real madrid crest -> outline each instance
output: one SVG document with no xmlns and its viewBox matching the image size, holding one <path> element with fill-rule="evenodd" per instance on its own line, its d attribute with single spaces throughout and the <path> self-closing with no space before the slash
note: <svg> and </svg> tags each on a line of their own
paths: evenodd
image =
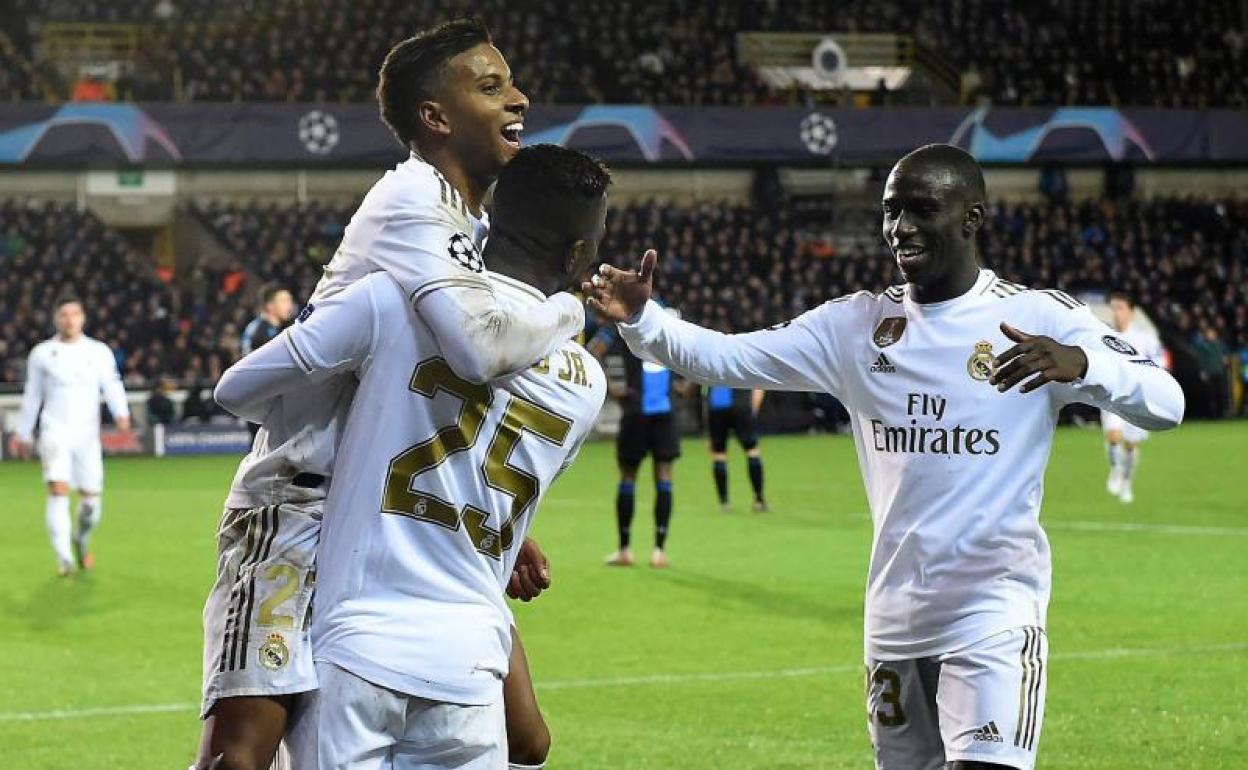
<svg viewBox="0 0 1248 770">
<path fill-rule="evenodd" d="M 987 341 L 981 341 L 974 344 L 974 351 L 968 359 L 966 365 L 968 374 L 972 379 L 980 381 L 987 381 L 993 372 L 993 360 L 992 343 Z"/>
<path fill-rule="evenodd" d="M 284 638 L 281 634 L 275 632 L 269 634 L 264 644 L 260 646 L 258 651 L 259 663 L 270 670 L 278 670 L 285 666 L 290 660 L 290 652 Z"/>
<path fill-rule="evenodd" d="M 873 340 L 878 347 L 883 348 L 891 345 L 900 340 L 906 327 L 907 321 L 906 317 L 890 317 L 882 320 L 875 330 Z"/>
</svg>

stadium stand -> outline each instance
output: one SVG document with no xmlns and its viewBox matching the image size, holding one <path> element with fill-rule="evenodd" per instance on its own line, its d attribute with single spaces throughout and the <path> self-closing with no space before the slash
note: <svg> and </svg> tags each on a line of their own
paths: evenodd
<svg viewBox="0 0 1248 770">
<path fill-rule="evenodd" d="M 1000 0 L 962 0 L 948 5 L 910 1 L 730 0 L 713 3 L 536 0 L 522 5 L 501 0 L 439 0 L 410 4 L 396 0 L 199 4 L 162 0 L 122 4 L 77 0 L 43 3 L 15 0 L 21 11 L 7 25 L 27 25 L 9 36 L 26 57 L 32 57 L 40 20 L 130 26 L 140 38 L 135 73 L 117 85 L 121 98 L 206 101 L 370 101 L 379 62 L 393 42 L 442 19 L 476 13 L 488 20 L 529 98 L 542 103 L 643 103 L 696 105 L 829 102 L 854 104 L 844 93 L 770 89 L 739 59 L 736 31 L 814 31 L 905 34 L 939 54 L 959 73 L 962 101 L 1011 105 L 1098 105 L 1176 107 L 1248 107 L 1245 6 L 1236 0 L 1110 0 L 1094 3 L 1065 0 L 1017 3 Z M 11 85 L 1 93 L 29 93 Z"/>
<path fill-rule="evenodd" d="M 16 382 L 28 348 L 51 332 L 47 309 L 56 294 L 70 289 L 84 295 L 92 319 L 88 331 L 113 346 L 127 381 L 138 386 L 167 375 L 183 382 L 211 381 L 238 356 L 238 333 L 254 310 L 249 301 L 265 282 L 289 287 L 299 300 L 308 297 L 353 211 L 353 205 L 205 204 L 187 210 L 207 226 L 237 262 L 220 269 L 201 269 L 176 291 L 145 271 L 125 241 L 88 214 L 52 204 L 27 209 L 11 201 L 0 206 L 0 299 L 0 338 L 11 341 L 0 354 L 4 381 Z M 1248 201 L 1161 197 L 1150 201 L 1043 202 L 993 205 L 980 242 L 986 263 L 1008 279 L 1031 285 L 1060 287 L 1074 293 L 1126 289 L 1162 328 L 1167 345 L 1184 353 L 1211 389 L 1206 398 L 1226 400 L 1214 386 L 1223 381 L 1231 352 L 1248 353 Z M 840 212 L 841 226 L 834 226 L 828 212 L 801 200 L 777 207 L 707 202 L 684 206 L 652 201 L 613 208 L 601 253 L 606 259 L 626 264 L 650 246 L 662 254 L 660 296 L 693 321 L 730 330 L 754 329 L 785 320 L 830 298 L 859 289 L 878 291 L 900 280 L 883 245 L 861 226 L 875 217 L 871 210 Z M 98 268 L 89 274 L 78 257 L 86 250 Z"/>
</svg>

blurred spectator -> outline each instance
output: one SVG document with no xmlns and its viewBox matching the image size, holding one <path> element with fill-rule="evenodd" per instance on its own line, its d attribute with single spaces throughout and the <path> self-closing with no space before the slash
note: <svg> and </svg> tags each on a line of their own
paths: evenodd
<svg viewBox="0 0 1248 770">
<path fill-rule="evenodd" d="M 75 83 L 71 95 L 71 101 L 80 102 L 98 102 L 111 101 L 115 96 L 115 92 L 107 81 L 89 72 L 84 72 Z"/>
<path fill-rule="evenodd" d="M 169 394 L 172 389 L 172 383 L 166 379 L 160 379 L 154 388 L 146 403 L 148 421 L 149 425 L 169 425 L 176 421 L 176 410 L 173 401 L 169 398 Z"/>
<path fill-rule="evenodd" d="M 1209 412 L 1200 416 L 1224 417 L 1228 401 L 1226 373 L 1230 351 L 1220 338 L 1216 329 L 1211 324 L 1204 324 L 1194 342 L 1200 372 L 1200 377 L 1205 389 L 1203 401 Z"/>
</svg>

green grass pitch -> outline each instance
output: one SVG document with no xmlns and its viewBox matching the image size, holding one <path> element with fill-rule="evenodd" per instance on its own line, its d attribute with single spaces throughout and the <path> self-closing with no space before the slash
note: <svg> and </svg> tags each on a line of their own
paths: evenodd
<svg viewBox="0 0 1248 770">
<path fill-rule="evenodd" d="M 772 515 L 749 514 L 744 459 L 734 454 L 731 465 L 735 512 L 721 515 L 714 501 L 705 446 L 690 440 L 677 467 L 670 571 L 606 569 L 600 561 L 614 547 L 612 446 L 594 443 L 552 491 L 534 532 L 552 558 L 556 588 L 516 612 L 554 738 L 551 770 L 599 768 L 870 768 L 862 693 L 861 610 L 870 527 L 851 440 L 844 437 L 785 437 L 763 441 Z M 1039 753 L 1041 768 L 1244 768 L 1248 766 L 1248 515 L 1244 491 L 1248 424 L 1191 424 L 1146 443 L 1132 506 L 1122 506 L 1103 492 L 1105 468 L 1098 430 L 1061 430 L 1050 465 L 1044 514 L 1056 555 L 1048 709 Z M 43 528 L 42 493 L 35 464 L 0 464 L 0 767 L 17 769 L 186 768 L 198 735 L 200 607 L 214 569 L 213 529 L 235 462 L 229 458 L 111 460 L 103 525 L 96 539 L 98 570 L 71 580 L 56 579 Z M 651 540 L 650 492 L 641 483 L 635 538 L 644 556 Z"/>
</svg>

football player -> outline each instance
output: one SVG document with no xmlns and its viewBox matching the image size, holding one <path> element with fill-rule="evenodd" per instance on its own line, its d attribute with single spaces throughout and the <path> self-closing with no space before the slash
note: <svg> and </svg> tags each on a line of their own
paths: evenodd
<svg viewBox="0 0 1248 770">
<path fill-rule="evenodd" d="M 671 318 L 648 299 L 657 254 L 647 251 L 637 272 L 604 266 L 587 289 L 592 307 L 619 324 L 621 335 L 637 354 L 697 381 L 734 387 L 826 392 L 841 400 L 852 415 L 856 448 L 875 527 L 865 601 L 865 634 L 870 730 L 878 768 L 915 770 L 1032 769 L 1044 715 L 1051 560 L 1048 540 L 1039 520 L 1044 474 L 1060 407 L 1074 401 L 1094 404 L 1146 429 L 1167 429 L 1179 424 L 1185 407 L 1182 390 L 1171 376 L 1107 329 L 1083 304 L 1059 290 L 1033 290 L 1005 280 L 981 266 L 974 239 L 985 218 L 985 186 L 981 168 L 967 152 L 949 145 L 927 145 L 897 162 L 884 187 L 882 233 L 906 282 L 878 294 L 863 291 L 828 302 L 779 327 L 729 336 Z M 876 365 L 886 347 L 888 367 Z"/>
</svg>

